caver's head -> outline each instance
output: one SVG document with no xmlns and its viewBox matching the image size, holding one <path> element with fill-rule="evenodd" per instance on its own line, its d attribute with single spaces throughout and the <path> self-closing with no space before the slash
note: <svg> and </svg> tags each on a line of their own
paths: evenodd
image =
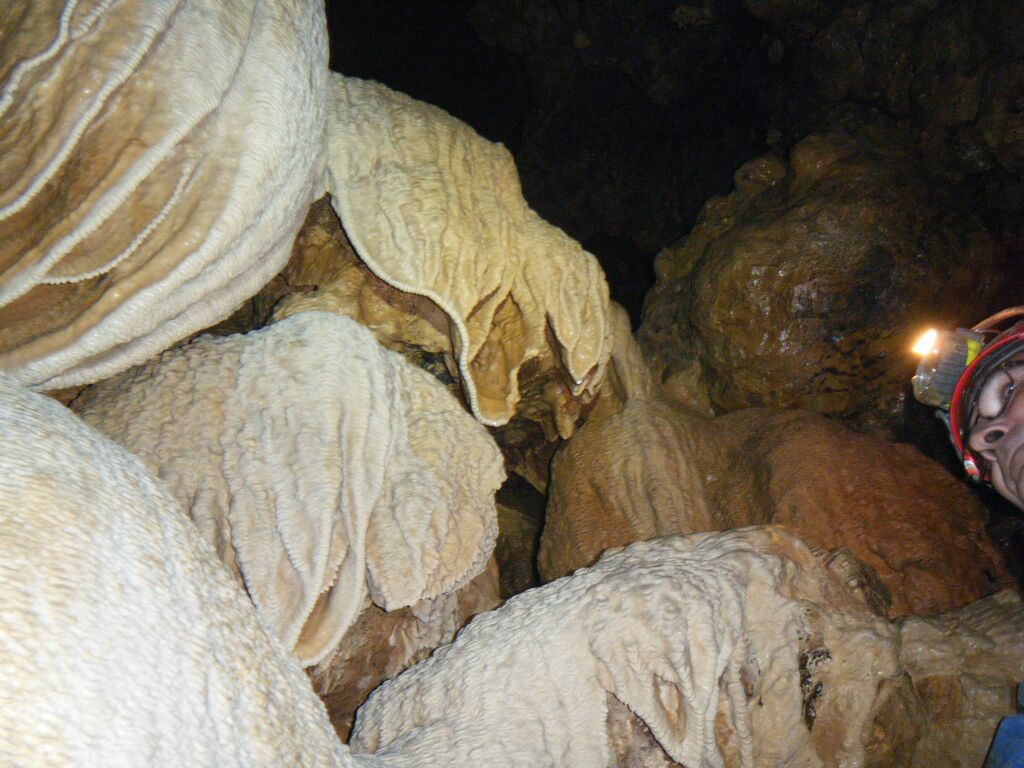
<svg viewBox="0 0 1024 768">
<path fill-rule="evenodd" d="M 923 357 L 914 381 L 915 394 L 920 401 L 939 406 L 949 428 L 952 442 L 963 462 L 965 470 L 972 479 L 988 482 L 1002 495 L 1024 510 L 1024 393 L 1024 321 L 1005 327 L 1008 320 L 1020 320 L 1024 313 L 1024 307 L 1014 307 L 987 319 L 970 330 L 959 329 L 955 332 L 931 332 L 927 341 L 923 338 L 915 350 Z"/>
<path fill-rule="evenodd" d="M 1024 510 L 1024 449 L 1024 398 L 1018 391 L 1024 387 L 1024 342 L 1013 356 L 990 372 L 978 388 L 977 399 L 967 431 L 967 447 L 972 454 L 985 463 L 988 470 L 988 480 L 999 493 Z"/>
</svg>

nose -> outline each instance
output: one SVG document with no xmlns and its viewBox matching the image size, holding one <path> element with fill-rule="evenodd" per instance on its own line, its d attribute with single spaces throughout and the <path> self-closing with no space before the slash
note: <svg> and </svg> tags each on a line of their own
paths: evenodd
<svg viewBox="0 0 1024 768">
<path fill-rule="evenodd" d="M 995 458 L 993 452 L 999 443 L 1005 436 L 1007 432 L 1007 425 L 998 420 L 990 424 L 976 426 L 971 432 L 969 440 L 970 448 L 991 460 Z"/>
</svg>

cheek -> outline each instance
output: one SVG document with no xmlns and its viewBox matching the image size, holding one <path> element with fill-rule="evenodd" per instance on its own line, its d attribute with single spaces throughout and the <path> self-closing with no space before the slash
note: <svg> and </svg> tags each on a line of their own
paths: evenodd
<svg viewBox="0 0 1024 768">
<path fill-rule="evenodd" d="M 1008 476 L 1003 473 L 1003 467 L 995 461 L 991 466 L 991 485 L 999 494 L 1019 508 L 1024 509 L 1024 503 L 1019 494 L 1020 490 L 1017 485 L 1017 477 L 1013 476 Z"/>
<path fill-rule="evenodd" d="M 996 415 L 1002 406 L 1004 387 L 997 384 L 989 384 L 984 387 L 978 397 L 976 412 L 981 416 L 990 418 Z"/>
</svg>

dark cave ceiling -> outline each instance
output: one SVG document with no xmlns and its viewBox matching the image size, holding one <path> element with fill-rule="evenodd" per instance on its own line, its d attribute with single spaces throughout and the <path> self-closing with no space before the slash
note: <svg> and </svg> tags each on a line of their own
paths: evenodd
<svg viewBox="0 0 1024 768">
<path fill-rule="evenodd" d="M 654 283 L 653 255 L 689 232 L 702 206 L 711 196 L 729 194 L 737 167 L 768 150 L 783 155 L 808 133 L 842 130 L 885 143 L 903 145 L 918 153 L 938 179 L 960 193 L 1012 252 L 1022 250 L 1024 187 L 1024 4 L 1005 0 L 702 0 L 690 3 L 655 0 L 453 0 L 449 2 L 356 0 L 327 3 L 332 69 L 373 79 L 447 110 L 490 139 L 504 143 L 515 153 L 527 199 L 545 218 L 566 230 L 602 261 L 614 296 L 638 324 L 645 295 Z"/>
<path fill-rule="evenodd" d="M 494 3 L 469 1 L 421 3 L 398 0 L 328 3 L 332 69 L 351 75 L 374 79 L 451 112 L 491 140 L 503 142 L 517 157 L 526 198 L 544 217 L 566 230 L 602 261 L 615 297 L 638 323 L 644 296 L 655 281 L 651 262 L 659 249 L 686 234 L 705 199 L 729 192 L 735 167 L 765 149 L 772 37 L 738 4 L 718 4 L 712 17 L 682 22 L 677 3 Z"/>
</svg>

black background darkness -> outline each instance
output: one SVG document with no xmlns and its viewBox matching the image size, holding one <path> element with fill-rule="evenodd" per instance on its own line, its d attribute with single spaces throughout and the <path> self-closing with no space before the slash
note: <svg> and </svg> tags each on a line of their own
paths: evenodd
<svg viewBox="0 0 1024 768">
<path fill-rule="evenodd" d="M 554 99 L 544 93 L 544 64 L 533 61 L 533 72 L 522 56 L 485 43 L 470 19 L 476 0 L 419 3 L 414 0 L 360 0 L 336 2 L 327 2 L 331 69 L 351 76 L 377 80 L 410 96 L 445 109 L 489 140 L 501 142 L 517 157 L 525 198 L 542 217 L 566 231 L 599 259 L 607 276 L 612 297 L 627 309 L 635 329 L 639 323 L 644 297 L 654 283 L 653 260 L 658 251 L 686 234 L 707 198 L 731 192 L 733 173 L 739 165 L 765 151 L 768 117 L 773 98 L 769 78 L 776 74 L 768 63 L 769 35 L 738 3 L 726 3 L 726 40 L 720 28 L 706 43 L 693 46 L 692 74 L 682 78 L 681 92 L 662 103 L 654 103 L 617 68 L 577 64 L 572 76 L 581 103 L 570 105 L 570 113 L 549 114 Z M 619 220 L 619 224 L 580 232 L 557 198 L 584 195 L 585 177 L 573 184 L 571 167 L 559 164 L 559 146 L 525 147 L 533 155 L 524 162 L 524 131 L 549 119 L 557 121 L 551 133 L 564 138 L 567 155 L 574 144 L 600 147 L 606 136 L 614 141 L 606 157 L 593 157 L 590 170 L 607 160 L 607 174 L 632 198 L 585 214 Z M 656 238 L 634 236 L 628 221 L 643 217 L 643 198 L 664 196 L 675 210 L 672 225 L 661 227 Z M 647 168 L 640 176 L 661 181 L 641 190 L 622 172 L 623 161 Z M 544 178 L 545 155 L 554 160 L 556 178 Z M 623 160 L 621 146 L 633 144 L 634 155 Z"/>
</svg>

